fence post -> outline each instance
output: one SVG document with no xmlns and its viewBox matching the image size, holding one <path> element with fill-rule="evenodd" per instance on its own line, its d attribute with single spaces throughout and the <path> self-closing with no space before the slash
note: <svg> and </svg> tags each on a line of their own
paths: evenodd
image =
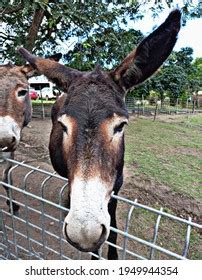
<svg viewBox="0 0 202 280">
<path fill-rule="evenodd" d="M 40 95 L 41 101 L 42 115 L 42 119 L 45 119 L 45 112 L 43 100 L 42 95 L 41 86 L 40 88 Z"/>
<path fill-rule="evenodd" d="M 192 113 L 196 112 L 195 111 L 195 108 L 196 100 L 194 98 L 193 102 Z"/>
<path fill-rule="evenodd" d="M 178 103 L 179 101 L 177 97 L 176 106 L 176 113 L 178 113 Z"/>
<path fill-rule="evenodd" d="M 142 95 L 142 113 L 144 116 L 144 95 Z"/>
<path fill-rule="evenodd" d="M 187 114 L 189 111 L 188 105 L 189 101 L 187 97 L 186 104 Z"/>
<path fill-rule="evenodd" d="M 153 121 L 157 120 L 156 119 L 157 112 L 158 108 L 158 101 L 156 101 L 156 103 L 154 115 Z"/>
</svg>

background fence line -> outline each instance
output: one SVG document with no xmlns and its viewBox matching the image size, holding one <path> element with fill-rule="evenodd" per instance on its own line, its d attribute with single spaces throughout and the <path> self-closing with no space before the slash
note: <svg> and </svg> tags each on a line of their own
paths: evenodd
<svg viewBox="0 0 202 280">
<path fill-rule="evenodd" d="M 142 98 L 137 98 L 133 96 L 128 95 L 125 100 L 127 109 L 131 113 L 135 113 L 139 115 L 151 115 L 155 114 L 156 109 L 158 114 L 185 114 L 202 113 L 202 101 L 196 102 L 197 101 L 192 101 L 189 99 L 185 99 L 187 100 L 177 98 L 175 101 L 169 99 L 162 102 L 160 101 L 162 100 L 150 100 Z"/>
<path fill-rule="evenodd" d="M 169 100 L 165 101 L 161 104 L 161 100 L 157 100 L 153 101 L 142 98 L 138 98 L 128 95 L 125 100 L 127 109 L 128 109 L 129 113 L 135 113 L 139 115 L 154 115 L 156 110 L 158 115 L 159 114 L 185 114 L 202 113 L 202 101 L 198 102 L 193 102 L 189 100 L 191 99 L 182 100 L 184 99 L 178 99 L 175 101 Z M 44 101 L 41 103 L 40 101 L 38 104 L 34 103 L 32 104 L 33 110 L 33 117 L 40 118 L 44 119 L 45 117 L 50 118 L 51 114 L 51 109 L 54 102 L 52 104 L 48 103 L 48 104 Z"/>
</svg>

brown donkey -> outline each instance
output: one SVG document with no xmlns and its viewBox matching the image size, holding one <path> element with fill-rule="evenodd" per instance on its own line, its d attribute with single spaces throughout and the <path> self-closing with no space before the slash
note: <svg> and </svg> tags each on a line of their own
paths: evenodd
<svg viewBox="0 0 202 280">
<path fill-rule="evenodd" d="M 23 127 L 27 125 L 31 119 L 31 104 L 28 92 L 28 84 L 27 77 L 34 71 L 30 65 L 22 66 L 15 66 L 9 62 L 7 65 L 0 65 L 0 81 L 1 85 L 0 90 L 0 157 L 9 158 L 14 158 L 14 153 L 19 143 L 21 135 L 21 131 Z M 4 170 L 3 175 L 2 181 L 8 183 L 8 173 L 13 164 L 8 162 Z M 15 213 L 19 208 L 18 204 L 13 203 L 13 212 Z M 8 190 L 9 189 L 5 188 L 7 192 L 8 196 Z M 10 205 L 9 200 L 6 204 Z"/>
<path fill-rule="evenodd" d="M 57 100 L 52 109 L 52 120 L 53 124 L 49 146 L 51 161 L 56 171 L 61 175 L 69 179 L 70 210 L 64 221 L 64 235 L 70 244 L 82 251 L 97 251 L 106 239 L 116 244 L 117 233 L 110 232 L 110 225 L 116 228 L 116 219 L 115 214 L 117 201 L 110 196 L 113 190 L 117 194 L 123 182 L 124 148 L 124 126 L 128 121 L 128 114 L 124 102 L 124 97 L 128 91 L 148 78 L 158 69 L 170 54 L 175 44 L 180 27 L 180 21 L 181 15 L 179 10 L 174 10 L 162 25 L 142 41 L 136 49 L 132 51 L 116 69 L 108 72 L 103 70 L 98 66 L 91 72 L 81 72 L 64 66 L 51 60 L 36 57 L 23 48 L 18 50 L 30 64 L 34 68 L 40 73 L 45 75 L 63 89 L 65 93 Z M 118 259 L 117 250 L 109 245 L 108 259 Z"/>
</svg>

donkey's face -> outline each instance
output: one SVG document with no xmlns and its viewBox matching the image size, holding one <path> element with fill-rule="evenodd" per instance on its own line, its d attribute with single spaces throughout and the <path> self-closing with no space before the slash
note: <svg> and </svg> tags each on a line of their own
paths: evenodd
<svg viewBox="0 0 202 280">
<path fill-rule="evenodd" d="M 124 149 L 123 128 L 128 120 L 128 115 L 123 100 L 123 96 L 116 85 L 111 79 L 108 74 L 104 73 L 99 69 L 95 69 L 93 72 L 85 73 L 74 79 L 68 89 L 68 94 L 63 96 L 58 100 L 53 108 L 53 126 L 50 141 L 50 153 L 52 162 L 55 169 L 62 175 L 69 178 L 70 192 L 70 211 L 65 220 L 65 234 L 68 240 L 75 246 L 81 250 L 92 250 L 99 246 L 107 237 L 109 233 L 110 218 L 108 211 L 108 204 L 110 196 L 116 181 L 122 176 Z"/>
<path fill-rule="evenodd" d="M 31 66 L 23 66 L 19 67 L 11 64 L 0 66 L 0 79 L 1 83 L 0 92 L 0 151 L 9 152 L 14 151 L 19 143 L 21 130 L 30 121 L 31 115 L 31 106 L 28 92 L 28 88 L 27 75 L 31 70 Z"/>
<path fill-rule="evenodd" d="M 63 88 L 65 94 L 58 99 L 53 108 L 52 113 L 53 126 L 50 139 L 50 153 L 53 166 L 61 175 L 68 177 L 70 186 L 70 211 L 65 219 L 64 228 L 64 234 L 69 242 L 82 251 L 92 251 L 97 249 L 107 238 L 109 234 L 110 219 L 108 211 L 108 204 L 112 190 L 118 192 L 122 182 L 124 147 L 123 128 L 129 118 L 124 103 L 124 97 L 126 92 L 152 75 L 170 54 L 175 43 L 180 26 L 180 12 L 176 9 L 159 28 L 143 40 L 136 50 L 132 51 L 116 69 L 110 72 L 104 72 L 98 67 L 93 71 L 84 73 L 64 66 L 50 60 L 35 57 L 21 47 L 19 51 L 29 62 L 37 70 L 51 79 Z"/>
</svg>

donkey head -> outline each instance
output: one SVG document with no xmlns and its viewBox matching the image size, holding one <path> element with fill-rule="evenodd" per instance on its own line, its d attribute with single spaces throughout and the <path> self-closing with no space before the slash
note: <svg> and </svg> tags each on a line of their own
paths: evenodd
<svg viewBox="0 0 202 280">
<path fill-rule="evenodd" d="M 30 65 L 22 66 L 15 66 L 10 63 L 9 64 L 0 66 L 0 79 L 1 83 L 0 92 L 0 151 L 9 152 L 13 152 L 16 148 L 19 143 L 21 131 L 23 127 L 27 125 L 31 118 L 31 105 L 29 96 L 28 91 L 28 83 L 27 78 L 29 74 L 33 70 Z"/>
<path fill-rule="evenodd" d="M 108 205 L 112 191 L 117 193 L 122 184 L 122 178 L 124 155 L 124 126 L 128 121 L 128 114 L 124 102 L 126 92 L 152 75 L 166 59 L 174 47 L 180 27 L 180 12 L 175 9 L 161 26 L 141 42 L 139 46 L 127 56 L 123 62 L 113 71 L 103 72 L 98 65 L 92 72 L 81 72 L 64 66 L 56 62 L 46 59 L 35 57 L 23 48 L 18 50 L 30 64 L 41 73 L 63 88 L 65 94 L 58 99 L 52 110 L 52 116 L 53 126 L 50 138 L 50 154 L 53 165 L 56 171 L 69 179 L 70 191 L 70 211 L 65 219 L 64 228 L 64 234 L 69 242 L 82 251 L 89 251 L 96 250 L 107 238 L 109 234 L 110 218 L 108 211 Z"/>
</svg>

